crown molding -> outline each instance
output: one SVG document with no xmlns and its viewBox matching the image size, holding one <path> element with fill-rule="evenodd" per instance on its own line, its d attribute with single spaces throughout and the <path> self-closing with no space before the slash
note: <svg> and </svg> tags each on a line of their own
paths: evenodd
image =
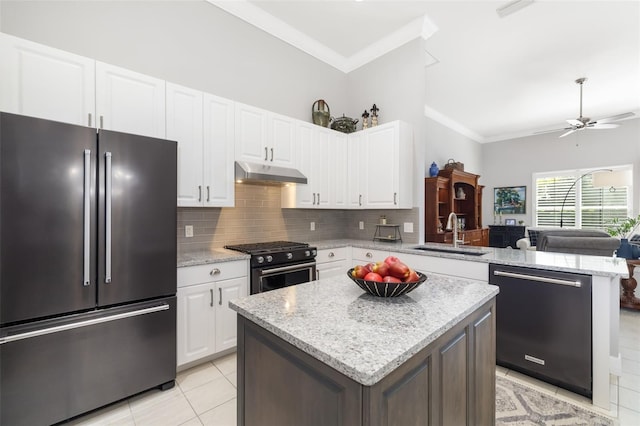
<svg viewBox="0 0 640 426">
<path fill-rule="evenodd" d="M 450 129 L 479 143 L 483 143 L 486 142 L 485 138 L 477 133 L 471 130 L 454 120 L 448 117 L 425 104 L 424 107 L 424 115 L 429 118 L 437 122 Z"/>
<path fill-rule="evenodd" d="M 346 57 L 303 33 L 281 20 L 266 12 L 262 9 L 244 0 L 231 1 L 227 0 L 206 0 L 207 2 L 289 44 L 325 63 L 343 72 L 348 73 L 378 58 L 412 40 L 419 37 L 428 38 L 439 29 L 426 15 L 413 21 L 385 37 L 373 43 L 350 57 Z"/>
</svg>

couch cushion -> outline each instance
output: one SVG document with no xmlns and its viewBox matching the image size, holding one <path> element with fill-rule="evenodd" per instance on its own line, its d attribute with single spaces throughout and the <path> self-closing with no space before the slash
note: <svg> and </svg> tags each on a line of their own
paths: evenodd
<svg viewBox="0 0 640 426">
<path fill-rule="evenodd" d="M 616 238 L 606 237 L 588 237 L 566 236 L 548 235 L 546 238 L 546 244 L 544 244 L 544 251 L 553 252 L 605 256 L 609 257 L 620 247 L 620 242 Z M 543 247 L 539 245 L 538 250 L 541 250 Z"/>
<path fill-rule="evenodd" d="M 539 234 L 542 231 L 538 230 L 528 229 L 529 241 L 531 246 L 534 247 L 537 245 L 537 242 Z"/>
</svg>

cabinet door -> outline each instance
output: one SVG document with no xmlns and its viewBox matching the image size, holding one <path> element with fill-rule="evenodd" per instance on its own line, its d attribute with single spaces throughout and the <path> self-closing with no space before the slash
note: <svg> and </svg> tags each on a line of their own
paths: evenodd
<svg viewBox="0 0 640 426">
<path fill-rule="evenodd" d="M 269 162 L 275 165 L 285 167 L 294 167 L 295 139 L 295 120 L 288 117 L 276 114 L 270 114 L 270 137 L 268 141 L 269 145 Z"/>
<path fill-rule="evenodd" d="M 4 34 L 0 34 L 0 107 L 1 111 L 87 126 L 95 126 L 95 60 L 66 52 Z"/>
<path fill-rule="evenodd" d="M 267 139 L 267 111 L 240 103 L 236 103 L 235 111 L 235 134 L 236 138 L 235 149 L 235 160 L 242 161 L 264 163 L 268 161 L 269 155 Z"/>
<path fill-rule="evenodd" d="M 365 208 L 397 208 L 399 187 L 398 182 L 398 169 L 399 149 L 398 128 L 392 125 L 371 129 L 366 132 L 366 143 L 365 157 L 366 177 L 363 184 Z"/>
<path fill-rule="evenodd" d="M 167 82 L 166 89 L 166 99 L 167 103 L 166 122 L 167 138 L 178 141 L 178 196 L 177 205 L 185 207 L 203 206 L 203 195 L 202 191 L 203 175 L 203 98 L 202 92 L 177 85 Z"/>
<path fill-rule="evenodd" d="M 98 127 L 110 130 L 161 138 L 165 138 L 165 81 L 142 74 L 96 61 L 96 111 L 99 119 Z"/>
<path fill-rule="evenodd" d="M 204 101 L 204 180 L 203 197 L 204 205 L 210 207 L 233 207 L 235 203 L 234 179 L 235 174 L 234 161 L 234 105 L 233 101 L 208 94 L 204 94 Z"/>
<path fill-rule="evenodd" d="M 324 168 L 330 169 L 329 177 L 330 199 L 330 206 L 334 208 L 347 208 L 348 202 L 348 135 L 336 132 L 332 132 L 330 135 L 327 161 Z"/>
<path fill-rule="evenodd" d="M 347 180 L 348 194 L 348 208 L 359 209 L 363 208 L 363 198 L 361 185 L 364 180 L 363 175 L 365 165 L 364 141 L 363 132 L 356 132 L 348 135 L 348 176 Z"/>
<path fill-rule="evenodd" d="M 315 141 L 312 152 L 313 157 L 314 177 L 315 207 L 328 208 L 331 206 L 330 199 L 331 195 L 330 184 L 330 174 L 334 170 L 330 167 L 329 158 L 330 130 L 318 127 Z"/>
<path fill-rule="evenodd" d="M 248 278 L 246 276 L 217 282 L 216 287 L 218 301 L 216 307 L 215 321 L 216 325 L 216 348 L 217 352 L 237 346 L 237 323 L 236 312 L 229 307 L 229 301 L 247 296 L 248 292 Z"/>
<path fill-rule="evenodd" d="M 296 196 L 296 207 L 313 207 L 314 199 L 314 187 L 317 179 L 314 173 L 316 164 L 318 159 L 314 158 L 313 149 L 314 151 L 316 130 L 313 124 L 298 121 L 296 124 L 296 142 L 298 145 L 296 166 L 300 172 L 307 176 L 308 184 L 299 184 L 295 186 Z"/>
<path fill-rule="evenodd" d="M 318 263 L 316 266 L 316 279 L 320 279 L 337 276 L 343 276 L 349 270 L 346 260 L 341 261 L 322 263 Z"/>
<path fill-rule="evenodd" d="M 215 324 L 216 320 L 214 298 L 214 282 L 186 287 L 178 288 L 177 295 L 178 304 L 177 311 L 177 364 L 182 365 L 215 353 Z"/>
</svg>

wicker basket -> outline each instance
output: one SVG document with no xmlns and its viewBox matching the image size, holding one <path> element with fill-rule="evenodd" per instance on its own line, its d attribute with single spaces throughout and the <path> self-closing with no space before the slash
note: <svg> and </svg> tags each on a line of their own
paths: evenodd
<svg viewBox="0 0 640 426">
<path fill-rule="evenodd" d="M 457 162 L 453 159 L 449 159 L 447 163 L 444 167 L 448 170 L 453 170 L 464 171 L 464 164 L 460 162 Z"/>
</svg>

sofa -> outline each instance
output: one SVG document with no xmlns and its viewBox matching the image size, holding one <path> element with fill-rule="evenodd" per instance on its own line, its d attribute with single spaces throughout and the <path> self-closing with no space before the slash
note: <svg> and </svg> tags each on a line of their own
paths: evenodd
<svg viewBox="0 0 640 426">
<path fill-rule="evenodd" d="M 574 229 L 569 230 L 559 229 L 552 230 L 543 230 L 535 231 L 535 250 L 540 251 L 566 253 L 580 254 L 611 257 L 621 244 L 619 239 L 611 237 L 606 231 Z M 521 239 L 517 242 L 517 246 L 521 249 L 532 249 L 530 240 Z M 530 232 L 530 239 L 533 234 Z"/>
</svg>

